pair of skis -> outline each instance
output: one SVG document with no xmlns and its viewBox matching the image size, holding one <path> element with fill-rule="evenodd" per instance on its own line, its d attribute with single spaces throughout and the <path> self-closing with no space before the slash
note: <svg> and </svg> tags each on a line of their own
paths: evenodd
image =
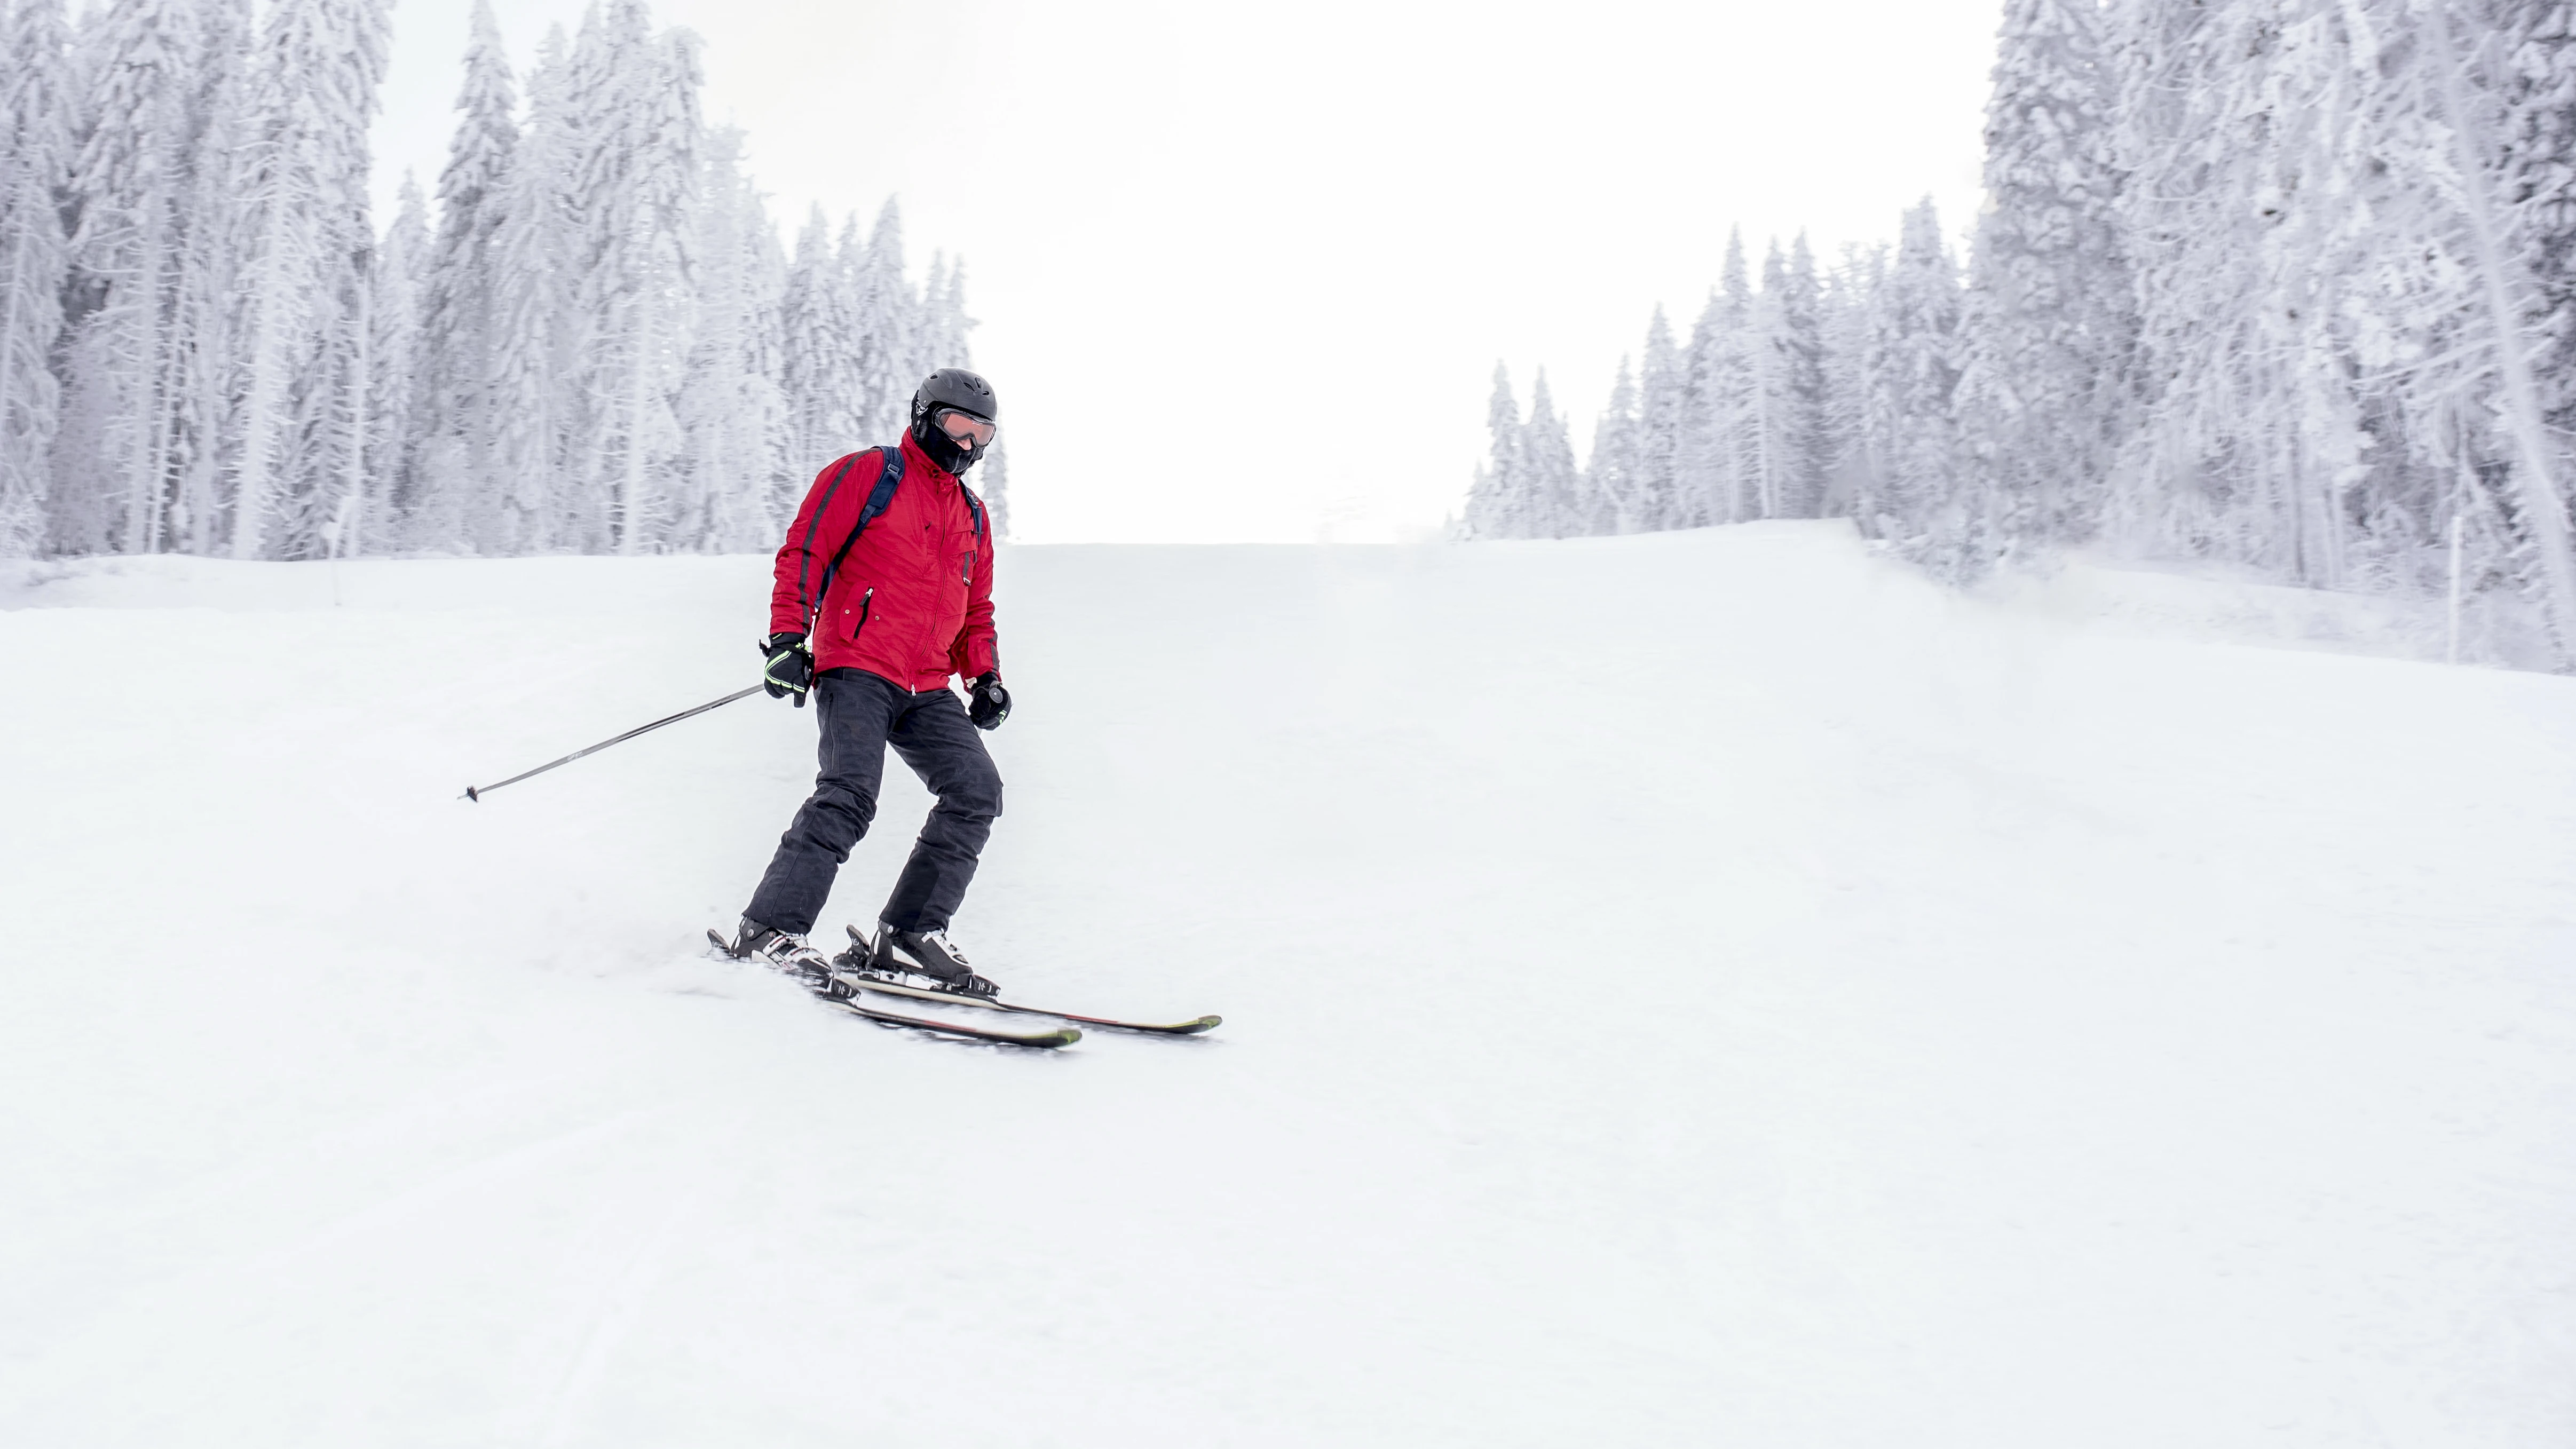
<svg viewBox="0 0 2576 1449">
<path fill-rule="evenodd" d="M 836 968 L 824 982 L 808 986 L 825 1003 L 881 1024 L 922 1030 L 967 1040 L 1043 1049 L 1061 1048 L 1080 1040 L 1083 1034 L 1075 1025 L 1031 1032 L 973 1025 L 890 1010 L 857 999 L 859 992 L 1011 1014 L 1052 1017 L 1062 1021 L 1115 1030 L 1162 1035 L 1193 1035 L 1213 1029 L 1223 1020 L 1214 1014 L 1176 1023 L 1148 1023 L 1070 1013 L 946 991 Z M 734 948 L 718 931 L 708 930 L 710 944 L 730 957 Z M 848 933 L 862 948 L 867 944 L 854 926 Z"/>
</svg>

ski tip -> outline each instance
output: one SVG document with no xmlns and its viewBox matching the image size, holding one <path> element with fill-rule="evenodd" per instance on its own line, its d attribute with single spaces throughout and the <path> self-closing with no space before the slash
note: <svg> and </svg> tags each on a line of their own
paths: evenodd
<svg viewBox="0 0 2576 1449">
<path fill-rule="evenodd" d="M 1030 1045 L 1053 1049 L 1071 1045 L 1081 1040 L 1083 1033 L 1077 1029 L 1069 1027 L 1059 1031 L 1027 1039 Z"/>
<path fill-rule="evenodd" d="M 1222 1024 L 1223 1019 L 1220 1015 L 1210 1014 L 1199 1018 L 1194 1021 L 1182 1025 L 1182 1034 L 1197 1034 L 1211 1030 Z"/>
</svg>

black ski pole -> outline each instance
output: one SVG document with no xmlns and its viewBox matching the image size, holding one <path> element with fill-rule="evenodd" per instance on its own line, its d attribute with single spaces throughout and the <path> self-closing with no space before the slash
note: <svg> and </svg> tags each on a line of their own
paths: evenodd
<svg viewBox="0 0 2576 1449">
<path fill-rule="evenodd" d="M 482 794 L 532 777 L 654 730 L 762 692 L 767 686 L 757 683 L 737 692 L 653 722 L 493 784 L 479 787 L 467 786 L 462 798 L 479 803 Z"/>
</svg>

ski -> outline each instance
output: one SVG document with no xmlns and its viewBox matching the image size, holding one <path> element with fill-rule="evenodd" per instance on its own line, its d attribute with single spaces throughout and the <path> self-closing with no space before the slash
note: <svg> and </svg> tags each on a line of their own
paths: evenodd
<svg viewBox="0 0 2576 1449">
<path fill-rule="evenodd" d="M 1068 1026 L 1051 1031 L 1023 1032 L 978 1027 L 882 1010 L 817 990 L 816 995 L 825 1002 L 860 1017 L 883 1024 L 922 1030 L 968 1040 L 1041 1049 L 1061 1048 L 1079 1041 L 1083 1035 L 1078 1029 Z"/>
<path fill-rule="evenodd" d="M 1193 1035 L 1209 1031 L 1222 1023 L 1222 1017 L 1212 1014 L 1176 1023 L 1148 1023 L 1086 1015 L 950 992 L 892 980 L 869 973 L 835 969 L 833 980 L 854 988 L 898 997 L 1012 1013 L 1042 1015 L 1107 1029 L 1166 1035 Z M 864 950 L 869 943 L 854 925 L 846 928 L 855 947 Z"/>
<path fill-rule="evenodd" d="M 880 1024 L 921 1030 L 974 1041 L 1043 1049 L 1061 1048 L 1081 1040 L 1082 1032 L 1072 1027 L 1026 1032 L 982 1027 L 889 1011 L 857 1002 L 832 988 L 846 979 L 836 974 L 831 984 L 806 987 L 824 1003 Z M 743 960 L 720 933 L 710 928 L 707 933 L 711 945 L 729 959 Z"/>
</svg>

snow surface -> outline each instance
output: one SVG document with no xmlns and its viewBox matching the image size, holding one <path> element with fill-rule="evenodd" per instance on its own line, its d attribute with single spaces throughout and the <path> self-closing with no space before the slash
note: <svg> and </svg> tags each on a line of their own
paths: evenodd
<svg viewBox="0 0 2576 1449">
<path fill-rule="evenodd" d="M 267 565 L 161 558 L 30 569 L 0 588 L 7 992 L 0 1041 L 0 1442 L 12 1445 L 1349 1445 L 2542 1446 L 2576 1431 L 2576 680 L 2121 634 L 2054 613 L 1959 599 L 1866 556 L 1837 524 L 1789 524 L 1631 538 L 1444 548 L 1021 548 L 1001 560 L 1003 643 L 1019 712 L 994 739 L 1010 801 L 959 934 L 1014 993 L 1086 1010 L 1227 1016 L 1210 1039 L 1092 1037 L 1058 1056 L 961 1046 L 868 1027 L 696 944 L 738 910 L 810 774 L 811 715 L 755 698 L 468 805 L 457 792 L 740 686 L 766 596 L 758 557 Z M 900 769 L 827 920 L 868 920 L 926 802 Z"/>
</svg>

